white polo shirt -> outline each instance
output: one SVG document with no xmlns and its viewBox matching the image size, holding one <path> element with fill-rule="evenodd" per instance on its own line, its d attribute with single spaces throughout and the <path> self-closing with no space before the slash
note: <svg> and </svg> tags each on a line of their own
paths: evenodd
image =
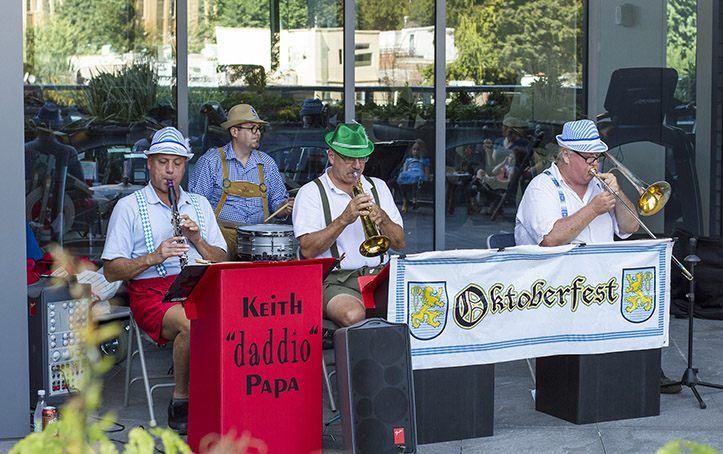
<svg viewBox="0 0 723 454">
<path fill-rule="evenodd" d="M 542 241 L 544 236 L 550 233 L 556 221 L 562 218 L 562 206 L 560 191 L 562 191 L 568 217 L 584 207 L 596 196 L 605 191 L 596 179 L 591 180 L 583 197 L 579 197 L 575 191 L 566 184 L 556 164 L 553 164 L 548 170 L 559 184 L 560 188 L 555 185 L 552 178 L 545 173 L 541 173 L 532 180 L 525 191 L 516 215 L 515 240 L 517 245 L 539 245 Z M 575 244 L 582 243 L 590 244 L 614 241 L 614 234 L 621 238 L 628 238 L 630 234 L 620 234 L 614 210 L 598 216 L 580 232 L 571 243 Z"/>
<path fill-rule="evenodd" d="M 293 214 L 293 221 L 294 233 L 297 238 L 305 234 L 317 232 L 327 227 L 318 186 L 312 181 L 303 186 L 299 191 L 295 199 Z M 357 269 L 363 266 L 377 266 L 380 262 L 379 257 L 365 257 L 360 254 L 359 249 L 360 244 L 365 240 L 361 219 L 357 218 L 354 223 L 346 227 L 336 241 L 339 254 L 346 253 L 346 258 L 340 263 L 341 269 Z M 324 187 L 329 201 L 332 221 L 340 216 L 351 200 L 351 196 L 334 185 L 328 175 L 329 169 L 319 177 Z M 394 223 L 403 228 L 402 217 L 387 186 L 382 180 L 372 177 L 380 199 L 379 205 L 387 214 Z M 365 177 L 361 177 L 362 187 L 365 193 L 372 195 L 371 185 Z M 317 257 L 319 258 L 332 257 L 330 250 L 326 250 Z"/>
<path fill-rule="evenodd" d="M 102 256 L 102 260 L 112 260 L 116 258 L 124 258 L 131 259 L 148 254 L 138 203 L 135 194 L 130 194 L 119 201 L 115 206 L 108 225 L 106 240 Z M 171 209 L 161 201 L 152 186 L 148 184 L 142 190 L 145 197 L 152 230 L 154 246 L 156 248 L 164 241 L 173 236 L 173 228 L 171 222 Z M 226 250 L 227 246 L 216 220 L 213 209 L 206 198 L 197 194 L 193 194 L 199 203 L 204 219 L 206 234 L 206 239 L 209 244 Z M 195 208 L 187 193 L 181 189 L 178 204 L 179 213 L 188 215 L 194 222 L 199 223 Z M 181 273 L 179 257 L 169 257 L 163 263 L 169 276 Z M 134 278 L 134 280 L 160 277 L 156 267 L 152 266 Z M 193 244 L 189 241 L 190 248 L 188 252 L 189 263 L 195 263 L 195 259 L 202 257 Z"/>
</svg>

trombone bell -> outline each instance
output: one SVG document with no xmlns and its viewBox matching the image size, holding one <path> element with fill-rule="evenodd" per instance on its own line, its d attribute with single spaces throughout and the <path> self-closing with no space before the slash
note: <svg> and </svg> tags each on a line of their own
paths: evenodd
<svg viewBox="0 0 723 454">
<path fill-rule="evenodd" d="M 670 184 L 665 181 L 660 181 L 648 186 L 648 185 L 635 175 L 625 166 L 607 152 L 602 152 L 614 167 L 610 170 L 618 170 L 633 185 L 640 195 L 638 206 L 638 210 L 641 215 L 647 216 L 655 214 L 662 209 L 669 199 L 672 191 Z"/>
<path fill-rule="evenodd" d="M 669 199 L 671 192 L 671 187 L 666 181 L 660 181 L 651 185 L 642 193 L 638 203 L 638 210 L 641 215 L 647 216 L 655 214 L 662 209 Z"/>
</svg>

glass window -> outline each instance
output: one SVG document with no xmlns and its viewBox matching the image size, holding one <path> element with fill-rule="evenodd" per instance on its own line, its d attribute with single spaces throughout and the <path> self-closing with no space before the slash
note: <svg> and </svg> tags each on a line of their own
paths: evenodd
<svg viewBox="0 0 723 454">
<path fill-rule="evenodd" d="M 86 255 L 99 259 L 110 213 L 118 199 L 147 183 L 145 156 L 139 147 L 156 129 L 175 123 L 174 66 L 175 3 L 171 1 L 100 0 L 24 1 L 24 42 L 26 197 L 26 216 L 42 248 L 52 241 L 61 243 L 74 256 Z"/>
<path fill-rule="evenodd" d="M 433 81 L 434 47 L 433 2 L 422 0 L 400 2 L 366 0 L 357 2 L 356 53 L 355 71 L 356 111 L 357 120 L 363 125 L 376 146 L 365 171 L 386 181 L 393 193 L 404 222 L 404 227 L 407 232 L 405 254 L 433 250 L 434 192 L 433 170 L 435 161 L 432 86 Z"/>
<path fill-rule="evenodd" d="M 582 75 L 582 0 L 543 1 L 539 0 L 496 2 L 478 0 L 471 3 L 447 1 L 447 26 L 449 39 L 446 70 L 447 80 L 447 136 L 445 188 L 446 249 L 486 247 L 486 237 L 494 232 L 513 232 L 517 205 L 529 180 L 551 165 L 557 152 L 554 137 L 565 121 L 573 120 L 581 115 L 580 107 Z"/>
<path fill-rule="evenodd" d="M 268 124 L 262 136 L 259 149 L 272 157 L 276 162 L 288 188 L 293 191 L 321 174 L 326 166 L 326 147 L 323 136 L 342 119 L 343 70 L 341 57 L 343 52 L 342 2 L 327 0 L 301 2 L 297 0 L 281 1 L 277 10 L 269 8 L 270 2 L 254 2 L 243 0 L 193 2 L 193 14 L 189 14 L 189 75 L 189 90 L 189 130 L 195 155 L 191 165 L 205 152 L 226 145 L 230 140 L 230 134 L 220 125 L 225 121 L 228 110 L 236 104 L 250 104 Z"/>
</svg>

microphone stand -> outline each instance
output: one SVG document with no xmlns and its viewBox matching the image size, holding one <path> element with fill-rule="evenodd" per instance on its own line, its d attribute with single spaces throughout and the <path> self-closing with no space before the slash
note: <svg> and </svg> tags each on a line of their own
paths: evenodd
<svg viewBox="0 0 723 454">
<path fill-rule="evenodd" d="M 692 277 L 689 283 L 689 291 L 686 295 L 689 301 L 688 326 L 688 350 L 687 367 L 684 372 L 681 381 L 673 383 L 689 387 L 698 401 L 700 408 L 704 410 L 707 406 L 696 388 L 698 385 L 712 388 L 723 389 L 723 385 L 699 381 L 697 375 L 698 369 L 693 367 L 693 325 L 695 301 L 695 267 L 702 260 L 696 254 L 697 239 L 694 237 L 690 237 L 690 254 L 683 259 L 689 264 Z"/>
</svg>

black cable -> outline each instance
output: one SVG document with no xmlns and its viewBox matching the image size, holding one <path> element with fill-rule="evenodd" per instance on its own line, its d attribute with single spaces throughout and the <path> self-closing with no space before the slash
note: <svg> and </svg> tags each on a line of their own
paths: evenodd
<svg viewBox="0 0 723 454">
<path fill-rule="evenodd" d="M 121 424 L 116 421 L 110 421 L 118 428 L 110 430 L 106 430 L 105 433 L 114 433 L 121 432 L 125 430 L 125 426 Z M 95 416 L 90 415 L 89 417 L 94 419 L 98 421 L 109 421 L 108 419 L 102 418 Z"/>
</svg>

